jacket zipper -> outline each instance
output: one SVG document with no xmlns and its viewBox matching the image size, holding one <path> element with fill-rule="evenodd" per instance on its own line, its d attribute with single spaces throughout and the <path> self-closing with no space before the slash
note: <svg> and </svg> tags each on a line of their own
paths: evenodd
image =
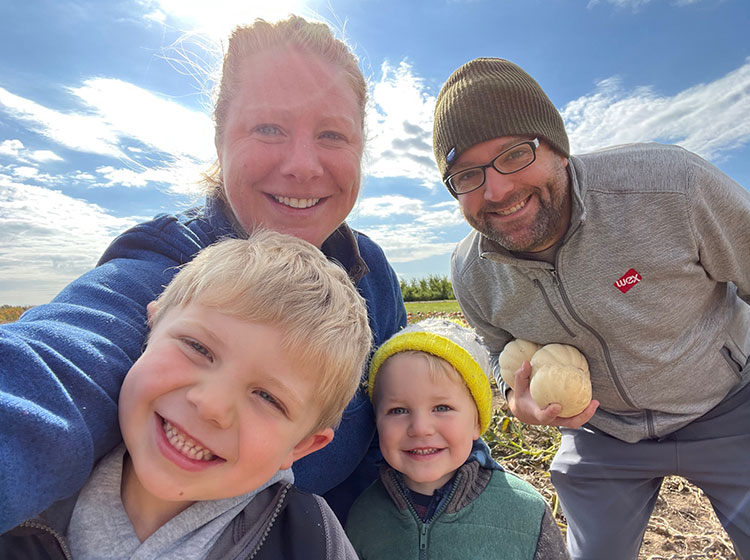
<svg viewBox="0 0 750 560">
<path fill-rule="evenodd" d="M 539 289 L 549 309 L 555 317 L 559 323 L 569 336 L 573 338 L 576 336 L 568 326 L 564 322 L 561 317 L 553 306 L 542 284 L 538 279 L 534 279 L 533 281 Z M 553 270 L 552 274 L 554 283 L 558 285 L 557 277 L 555 272 Z"/>
<path fill-rule="evenodd" d="M 581 319 L 573 309 L 566 292 L 560 280 L 556 268 L 551 273 L 555 285 L 558 289 L 566 309 L 573 319 L 591 333 L 595 337 L 602 347 L 607 365 L 612 375 L 612 379 L 621 397 L 626 404 L 633 408 L 637 408 L 627 395 L 612 361 L 610 352 L 607 344 L 603 337 L 594 329 Z M 653 418 L 651 412 L 647 410 L 645 412 L 648 433 L 650 437 L 654 437 L 655 433 L 653 423 Z M 533 280 L 538 283 L 541 289 L 541 284 L 537 279 Z M 547 302 L 552 310 L 551 303 L 547 298 Z M 553 308 L 553 314 L 557 315 Z M 542 289 L 542 293 L 547 297 Z"/>
<path fill-rule="evenodd" d="M 292 484 L 287 484 L 281 491 L 274 510 L 268 523 L 256 547 L 248 557 L 248 560 L 253 559 L 258 553 L 274 525 L 277 518 L 283 506 L 287 494 Z"/>
<path fill-rule="evenodd" d="M 18 526 L 23 527 L 27 527 L 41 530 L 50 534 L 55 538 L 63 554 L 67 560 L 72 560 L 72 555 L 64 538 L 61 534 L 48 525 L 35 521 L 31 520 L 23 522 Z"/>
<path fill-rule="evenodd" d="M 413 506 L 406 493 L 396 479 L 394 474 L 390 473 L 400 494 L 407 504 L 410 511 L 420 525 L 419 536 L 419 554 L 421 559 L 427 560 L 427 549 L 429 532 L 432 522 L 438 518 L 447 507 L 454 495 L 459 482 L 463 476 L 463 473 L 459 472 L 456 477 L 449 493 L 446 498 L 433 514 L 427 522 L 422 522 L 416 510 Z"/>
</svg>

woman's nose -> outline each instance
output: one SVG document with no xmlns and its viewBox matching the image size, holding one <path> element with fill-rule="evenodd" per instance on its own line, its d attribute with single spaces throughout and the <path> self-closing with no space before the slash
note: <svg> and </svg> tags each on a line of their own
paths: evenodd
<svg viewBox="0 0 750 560">
<path fill-rule="evenodd" d="M 288 144 L 288 148 L 281 166 L 281 170 L 282 174 L 294 177 L 299 182 L 306 182 L 322 175 L 323 169 L 319 156 L 319 148 L 314 141 L 302 138 L 295 138 Z"/>
</svg>

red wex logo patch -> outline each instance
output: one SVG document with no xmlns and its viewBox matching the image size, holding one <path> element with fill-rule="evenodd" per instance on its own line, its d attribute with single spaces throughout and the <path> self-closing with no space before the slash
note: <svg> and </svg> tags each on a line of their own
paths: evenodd
<svg viewBox="0 0 750 560">
<path fill-rule="evenodd" d="M 624 294 L 641 281 L 642 277 L 635 269 L 631 268 L 618 280 L 613 284 Z"/>
</svg>

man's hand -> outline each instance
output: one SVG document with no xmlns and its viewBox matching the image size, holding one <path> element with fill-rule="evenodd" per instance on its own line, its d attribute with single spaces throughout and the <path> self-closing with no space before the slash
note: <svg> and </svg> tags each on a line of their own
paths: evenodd
<svg viewBox="0 0 750 560">
<path fill-rule="evenodd" d="M 577 428 L 589 421 L 594 414 L 599 405 L 598 401 L 592 400 L 582 412 L 574 416 L 566 418 L 558 416 L 562 408 L 559 403 L 551 403 L 544 409 L 539 408 L 531 396 L 529 389 L 531 372 L 531 366 L 527 359 L 515 373 L 515 388 L 508 391 L 506 397 L 510 408 L 515 417 L 527 424 L 556 426 L 570 428 Z"/>
</svg>

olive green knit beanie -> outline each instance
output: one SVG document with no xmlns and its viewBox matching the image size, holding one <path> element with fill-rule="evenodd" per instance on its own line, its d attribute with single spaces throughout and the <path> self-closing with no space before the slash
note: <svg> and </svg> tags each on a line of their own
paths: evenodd
<svg viewBox="0 0 750 560">
<path fill-rule="evenodd" d="M 507 60 L 496 58 L 477 58 L 458 68 L 448 79 L 438 96 L 434 116 L 433 145 L 435 157 L 442 177 L 446 177 L 448 169 L 465 150 L 474 145 L 495 138 L 506 136 L 539 136 L 565 157 L 569 157 L 569 144 L 562 117 L 536 81 L 517 65 Z"/>
</svg>

